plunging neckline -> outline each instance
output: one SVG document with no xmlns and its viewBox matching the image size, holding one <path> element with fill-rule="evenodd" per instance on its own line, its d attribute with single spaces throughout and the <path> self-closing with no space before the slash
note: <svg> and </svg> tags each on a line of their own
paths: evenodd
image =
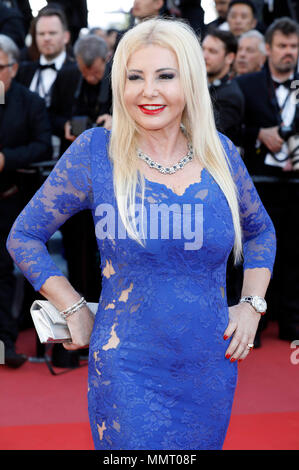
<svg viewBox="0 0 299 470">
<path fill-rule="evenodd" d="M 157 185 L 164 188 L 174 195 L 175 196 L 180 198 L 185 196 L 187 192 L 189 192 L 195 185 L 202 184 L 204 178 L 206 174 L 206 169 L 204 166 L 201 170 L 200 175 L 200 180 L 189 184 L 190 185 L 186 186 L 182 194 L 177 193 L 169 186 L 167 184 L 156 181 L 154 181 L 143 175 L 145 181 L 151 185 Z"/>
</svg>

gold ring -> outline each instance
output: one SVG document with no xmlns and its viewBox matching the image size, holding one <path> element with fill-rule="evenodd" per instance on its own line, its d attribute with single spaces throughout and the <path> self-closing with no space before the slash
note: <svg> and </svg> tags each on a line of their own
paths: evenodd
<svg viewBox="0 0 299 470">
<path fill-rule="evenodd" d="M 248 342 L 247 347 L 249 350 L 254 348 L 254 344 L 253 343 L 249 343 Z"/>
</svg>

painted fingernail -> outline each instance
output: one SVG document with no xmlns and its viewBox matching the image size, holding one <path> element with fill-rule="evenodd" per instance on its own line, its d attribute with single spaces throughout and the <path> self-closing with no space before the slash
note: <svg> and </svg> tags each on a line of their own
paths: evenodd
<svg viewBox="0 0 299 470">
<path fill-rule="evenodd" d="M 225 334 L 223 337 L 224 340 L 227 340 L 228 338 L 227 334 L 226 336 Z"/>
<path fill-rule="evenodd" d="M 237 360 L 235 358 L 231 358 L 230 362 L 233 362 Z"/>
<path fill-rule="evenodd" d="M 230 358 L 230 354 L 226 354 L 225 356 L 228 360 Z"/>
<path fill-rule="evenodd" d="M 238 362 L 239 363 L 243 361 L 243 359 L 239 359 Z"/>
</svg>

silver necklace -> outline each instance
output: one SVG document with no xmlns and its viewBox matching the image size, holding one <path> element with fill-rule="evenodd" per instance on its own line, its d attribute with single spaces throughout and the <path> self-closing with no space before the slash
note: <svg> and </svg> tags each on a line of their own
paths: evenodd
<svg viewBox="0 0 299 470">
<path fill-rule="evenodd" d="M 192 161 L 193 157 L 193 150 L 192 146 L 189 142 L 188 145 L 188 153 L 178 162 L 174 165 L 170 167 L 165 167 L 158 163 L 152 160 L 149 156 L 145 154 L 139 149 L 138 148 L 137 155 L 141 160 L 142 160 L 146 162 L 150 168 L 154 168 L 156 169 L 163 174 L 172 174 L 181 169 L 189 162 Z"/>
</svg>

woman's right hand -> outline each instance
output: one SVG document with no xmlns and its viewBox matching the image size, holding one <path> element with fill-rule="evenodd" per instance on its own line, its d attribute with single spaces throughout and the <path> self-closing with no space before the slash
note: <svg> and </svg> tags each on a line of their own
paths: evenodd
<svg viewBox="0 0 299 470">
<path fill-rule="evenodd" d="M 70 315 L 67 319 L 67 325 L 69 329 L 71 334 L 72 342 L 67 342 L 63 343 L 64 348 L 68 350 L 75 350 L 86 347 L 88 346 L 94 323 L 94 315 L 86 305 L 74 313 Z"/>
</svg>

